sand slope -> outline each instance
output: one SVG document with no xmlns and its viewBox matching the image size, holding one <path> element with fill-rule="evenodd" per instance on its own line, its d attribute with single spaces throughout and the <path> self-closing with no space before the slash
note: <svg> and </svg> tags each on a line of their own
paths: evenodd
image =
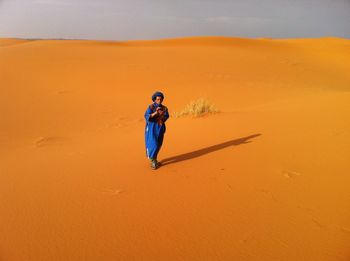
<svg viewBox="0 0 350 261">
<path fill-rule="evenodd" d="M 0 39 L 0 260 L 236 260 L 350 260 L 350 167 L 348 162 L 350 153 L 350 40 L 330 37 L 315 39 L 247 39 L 235 37 L 194 37 L 148 41 L 38 40 Z M 164 144 L 159 156 L 165 166 L 153 172 L 149 167 L 144 150 L 144 112 L 155 90 L 163 90 L 170 114 L 183 108 L 190 100 L 206 96 L 222 110 L 220 114 L 194 119 L 188 118 L 169 118 Z"/>
</svg>

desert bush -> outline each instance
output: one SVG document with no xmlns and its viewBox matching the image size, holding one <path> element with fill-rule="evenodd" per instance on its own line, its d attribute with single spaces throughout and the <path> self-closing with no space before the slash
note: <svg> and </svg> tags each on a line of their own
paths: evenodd
<svg viewBox="0 0 350 261">
<path fill-rule="evenodd" d="M 198 117 L 213 113 L 218 113 L 219 109 L 207 99 L 202 97 L 196 100 L 191 101 L 189 104 L 187 104 L 183 110 L 176 112 L 172 115 L 176 118 L 186 116 Z"/>
</svg>

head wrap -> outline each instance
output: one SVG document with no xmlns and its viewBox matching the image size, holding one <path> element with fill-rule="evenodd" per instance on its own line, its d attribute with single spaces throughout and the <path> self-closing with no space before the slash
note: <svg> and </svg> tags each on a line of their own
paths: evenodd
<svg viewBox="0 0 350 261">
<path fill-rule="evenodd" d="M 152 96 L 152 101 L 154 102 L 157 96 L 159 96 L 163 99 L 161 100 L 164 100 L 164 96 L 162 92 L 156 91 L 158 92 L 155 92 Z"/>
</svg>

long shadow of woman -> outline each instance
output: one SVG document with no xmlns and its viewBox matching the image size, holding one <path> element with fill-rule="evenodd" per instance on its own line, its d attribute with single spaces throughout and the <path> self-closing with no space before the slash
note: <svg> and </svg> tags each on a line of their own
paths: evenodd
<svg viewBox="0 0 350 261">
<path fill-rule="evenodd" d="M 190 152 L 166 158 L 160 161 L 160 162 L 162 166 L 187 160 L 195 158 L 218 150 L 223 149 L 230 146 L 244 144 L 252 142 L 248 139 L 251 139 L 261 135 L 259 132 L 259 134 L 255 134 L 240 138 L 221 143 Z"/>
</svg>

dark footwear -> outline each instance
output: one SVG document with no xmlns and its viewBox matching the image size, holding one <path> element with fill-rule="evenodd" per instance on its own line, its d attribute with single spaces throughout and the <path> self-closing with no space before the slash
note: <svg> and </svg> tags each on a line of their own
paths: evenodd
<svg viewBox="0 0 350 261">
<path fill-rule="evenodd" d="M 151 167 L 152 169 L 156 169 L 157 167 L 157 161 L 155 159 L 151 159 Z"/>
<path fill-rule="evenodd" d="M 160 166 L 161 166 L 161 162 L 159 162 L 156 158 L 155 160 L 157 168 Z"/>
<path fill-rule="evenodd" d="M 151 168 L 155 170 L 157 167 L 156 163 L 154 162 L 151 163 Z"/>
</svg>

